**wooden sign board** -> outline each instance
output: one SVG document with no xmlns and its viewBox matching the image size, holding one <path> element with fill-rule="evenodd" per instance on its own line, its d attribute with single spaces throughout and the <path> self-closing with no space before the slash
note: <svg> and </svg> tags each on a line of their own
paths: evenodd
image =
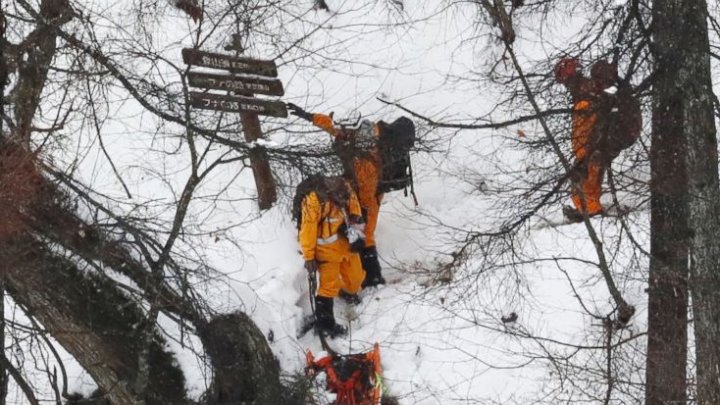
<svg viewBox="0 0 720 405">
<path fill-rule="evenodd" d="M 280 96 L 284 95 L 284 90 L 281 82 L 276 79 L 266 79 L 259 77 L 239 76 L 235 76 L 224 74 L 217 74 L 190 72 L 187 77 L 190 86 L 200 88 L 219 90 L 226 90 L 241 93 L 245 93 L 262 94 Z"/>
<path fill-rule="evenodd" d="M 250 97 L 236 96 L 231 96 L 208 93 L 189 92 L 189 100 L 192 107 L 211 110 L 231 112 L 250 112 L 262 115 L 285 118 L 288 114 L 285 103 L 278 101 L 263 100 Z"/>
<path fill-rule="evenodd" d="M 250 143 L 262 138 L 262 132 L 258 115 L 264 115 L 284 118 L 288 116 L 287 106 L 283 102 L 257 99 L 249 96 L 260 94 L 281 96 L 285 93 L 282 84 L 278 79 L 271 79 L 278 74 L 275 62 L 270 60 L 261 60 L 244 57 L 238 57 L 186 48 L 182 50 L 183 61 L 188 65 L 215 69 L 222 69 L 233 73 L 257 75 L 262 77 L 238 76 L 234 75 L 192 72 L 188 74 L 189 85 L 196 88 L 231 91 L 242 95 L 234 96 L 193 91 L 189 93 L 189 103 L 193 108 L 240 113 L 245 139 Z M 258 192 L 258 202 L 260 209 L 269 209 L 278 197 L 266 149 L 256 145 L 251 151 L 250 160 Z"/>
<path fill-rule="evenodd" d="M 255 74 L 264 76 L 277 77 L 278 72 L 275 62 L 271 60 L 262 60 L 243 57 L 238 57 L 222 54 L 207 52 L 189 48 L 183 48 L 182 53 L 183 61 L 187 64 L 195 66 L 227 70 L 232 72 L 239 73 Z"/>
</svg>

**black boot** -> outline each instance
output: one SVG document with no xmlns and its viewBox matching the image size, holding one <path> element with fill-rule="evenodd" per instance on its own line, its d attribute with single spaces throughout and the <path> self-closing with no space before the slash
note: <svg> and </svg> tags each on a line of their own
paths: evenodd
<svg viewBox="0 0 720 405">
<path fill-rule="evenodd" d="M 341 289 L 339 293 L 339 298 L 346 302 L 347 304 L 352 305 L 357 305 L 361 303 L 362 301 L 359 295 L 357 294 L 352 294 L 345 291 Z"/>
<path fill-rule="evenodd" d="M 334 338 L 343 335 L 347 333 L 347 329 L 341 325 L 337 324 L 335 321 L 333 310 L 334 302 L 333 298 L 317 296 L 315 298 L 315 303 L 316 329 L 318 333 L 324 336 Z"/>
<path fill-rule="evenodd" d="M 365 270 L 366 276 L 362 284 L 363 288 L 375 286 L 386 283 L 385 279 L 381 276 L 381 268 L 375 246 L 371 246 L 363 248 L 363 249 L 360 255 L 363 269 Z"/>
<path fill-rule="evenodd" d="M 578 223 L 583 221 L 584 219 L 583 213 L 582 213 L 573 207 L 569 206 L 565 206 L 563 209 L 563 213 L 566 219 L 570 223 Z M 592 217 L 603 214 L 603 210 L 593 213 L 591 213 L 587 216 Z"/>
<path fill-rule="evenodd" d="M 563 212 L 564 216 L 569 223 L 578 223 L 583 221 L 583 214 L 573 207 L 569 206 L 565 206 L 564 208 L 563 206 Z"/>
</svg>

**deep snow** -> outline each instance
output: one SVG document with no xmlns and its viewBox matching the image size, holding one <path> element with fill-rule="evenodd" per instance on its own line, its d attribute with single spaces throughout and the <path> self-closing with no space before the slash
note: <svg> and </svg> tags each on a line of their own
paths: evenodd
<svg viewBox="0 0 720 405">
<path fill-rule="evenodd" d="M 369 350 L 376 341 L 380 344 L 386 387 L 405 404 L 535 403 L 558 385 L 553 363 L 547 359 L 573 350 L 568 344 L 596 344 L 603 328 L 583 310 L 574 294 L 581 293 L 589 309 L 605 315 L 611 306 L 607 290 L 592 267 L 573 258 L 596 260 L 582 224 L 531 231 L 519 242 L 517 256 L 503 262 L 507 265 L 486 268 L 481 258 L 472 258 L 454 273 L 448 284 L 435 280 L 465 231 L 495 229 L 504 210 L 482 192 L 481 181 L 502 178 L 495 165 L 499 160 L 524 169 L 526 155 L 522 151 L 506 149 L 506 138 L 515 136 L 516 127 L 498 131 L 427 130 L 421 126 L 420 133 L 434 151 L 413 154 L 418 208 L 399 191 L 385 196 L 377 232 L 378 247 L 388 285 L 361 292 L 363 303 L 350 311 L 344 303 L 335 304 L 338 319 L 351 327 L 350 337 L 331 340 L 331 345 L 340 352 Z M 279 71 L 287 92 L 283 99 L 319 112 L 335 111 L 341 117 L 359 111 L 369 118 L 391 120 L 402 112 L 375 99 L 378 95 L 438 119 L 468 122 L 491 112 L 497 89 L 453 75 L 468 75 L 498 55 L 491 35 L 476 47 L 467 43 L 476 34 L 470 14 L 437 14 L 441 9 L 407 7 L 408 19 L 422 20 L 408 26 L 362 28 L 357 22 L 396 21 L 379 4 L 334 16 L 320 12 L 304 14 L 306 20 L 284 28 L 298 36 L 319 24 L 327 26 L 308 43 L 323 51 L 301 62 L 309 68 L 280 64 Z M 184 239 L 181 246 L 194 248 L 219 274 L 196 284 L 216 312 L 242 310 L 249 314 L 266 336 L 273 335 L 272 348 L 285 372 L 292 373 L 303 368 L 306 350 L 321 351 L 318 339 L 311 334 L 296 338 L 301 320 L 310 313 L 305 275 L 288 204 L 294 183 L 285 184 L 278 204 L 266 212 L 258 213 L 251 172 L 237 166 L 220 168 L 201 188 L 209 195 L 228 186 L 221 201 L 196 201 L 191 208 L 189 231 L 201 230 L 210 233 Z M 146 114 L 135 114 L 137 106 L 121 101 L 107 114 L 116 118 L 105 125 L 106 144 L 129 185 L 135 201 L 155 201 L 146 208 L 149 214 L 166 220 L 173 213 L 167 211 L 187 175 L 187 154 L 170 159 L 164 154 L 181 146 L 175 137 L 148 140 L 158 122 Z M 78 163 L 80 178 L 112 196 L 123 194 L 92 138 L 81 135 L 71 140 L 88 155 Z M 620 254 L 612 260 L 621 288 L 638 311 L 625 337 L 643 330 L 645 295 L 637 271 L 623 272 L 634 259 Z M 200 347 L 186 336 L 183 344 L 169 341 L 187 375 L 189 392 L 199 396 L 207 387 L 207 370 L 189 348 Z M 305 123 L 291 119 L 289 130 L 275 130 L 265 145 L 329 144 L 327 134 L 297 134 L 311 128 Z M 517 47 L 523 61 L 531 62 L 555 50 L 553 45 L 536 46 L 536 38 L 521 33 Z M 190 45 L 186 30 L 157 39 L 172 44 L 164 49 L 165 55 L 179 63 L 181 47 Z M 88 378 L 72 366 L 71 388 L 86 392 L 93 390 Z M 611 219 L 593 219 L 612 245 L 619 225 Z M 514 325 L 505 325 L 499 318 L 515 311 L 520 317 Z M 530 139 L 543 136 L 535 125 L 522 127 Z M 173 337 L 180 334 L 166 318 L 161 323 Z M 280 128 L 286 121 L 268 120 L 264 128 Z M 560 205 L 542 214 L 559 219 Z M 647 224 L 647 212 L 639 211 L 632 217 Z M 350 9 L 353 1 L 335 3 L 336 9 Z M 492 117 L 500 120 L 511 112 L 500 111 Z M 543 339 L 522 338 L 525 331 Z M 185 21 L 183 16 L 173 15 L 171 21 Z M 549 43 L 565 44 L 560 37 Z M 595 360 L 580 356 L 572 361 Z"/>
</svg>

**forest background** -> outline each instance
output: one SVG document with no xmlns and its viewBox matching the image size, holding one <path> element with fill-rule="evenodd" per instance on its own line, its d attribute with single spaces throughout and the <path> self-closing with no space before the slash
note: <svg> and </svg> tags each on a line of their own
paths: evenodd
<svg viewBox="0 0 720 405">
<path fill-rule="evenodd" d="M 339 318 L 352 327 L 349 337 L 331 342 L 342 352 L 363 351 L 380 342 L 386 389 L 403 404 L 662 403 L 720 403 L 720 308 L 720 246 L 713 236 L 719 231 L 716 124 L 718 104 L 713 92 L 718 42 L 717 5 L 698 1 L 471 1 L 465 2 L 327 1 L 327 11 L 314 2 L 268 0 L 211 2 L 18 0 L 3 2 L 3 119 L 1 227 L 5 351 L 2 359 L 6 403 L 59 402 L 96 393 L 115 403 L 214 403 L 225 397 L 262 404 L 298 401 L 293 390 L 307 350 L 320 351 L 316 337 L 296 335 L 310 308 L 290 205 L 295 186 L 307 173 L 339 173 L 327 136 L 299 119 L 262 118 L 263 140 L 246 142 L 238 114 L 192 110 L 188 105 L 187 66 L 181 60 L 182 47 L 275 60 L 286 93 L 281 100 L 340 117 L 391 121 L 404 114 L 416 121 L 419 139 L 412 156 L 418 205 L 398 191 L 385 197 L 376 238 L 389 285 L 362 293 L 363 303 L 354 310 L 339 304 Z M 633 207 L 627 217 L 597 217 L 580 224 L 555 226 L 568 199 L 570 163 L 570 96 L 553 78 L 554 63 L 566 56 L 577 57 L 586 69 L 597 60 L 614 61 L 643 104 L 644 126 L 641 139 L 612 163 L 602 202 Z M 270 210 L 260 210 L 250 160 L 260 149 L 271 162 L 279 198 Z M 193 6 L 202 11 L 202 20 L 191 19 Z M 633 313 L 628 323 L 617 315 Z M 515 312 L 517 321 L 502 321 Z"/>
</svg>

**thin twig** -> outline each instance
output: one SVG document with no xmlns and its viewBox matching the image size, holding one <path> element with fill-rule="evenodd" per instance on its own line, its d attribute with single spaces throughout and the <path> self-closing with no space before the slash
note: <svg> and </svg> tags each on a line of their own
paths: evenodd
<svg viewBox="0 0 720 405">
<path fill-rule="evenodd" d="M 411 115 L 424 121 L 430 125 L 437 128 L 470 129 L 498 129 L 521 123 L 535 120 L 541 117 L 564 114 L 571 112 L 571 109 L 567 108 L 563 109 L 550 109 L 531 116 L 524 116 L 510 120 L 493 123 L 493 122 L 486 124 L 466 124 L 439 122 L 433 119 L 409 109 L 401 104 L 376 97 L 377 100 L 381 102 L 395 107 Z"/>
<path fill-rule="evenodd" d="M 101 132 L 101 129 L 94 100 L 93 101 L 89 78 L 86 78 L 86 83 L 88 91 L 88 97 L 94 125 L 101 150 L 107 159 L 113 171 L 113 172 L 125 191 L 128 198 L 133 199 L 132 195 L 129 189 L 116 167 L 113 160 L 107 150 L 105 146 Z"/>
<path fill-rule="evenodd" d="M 6 368 L 23 392 L 28 400 L 32 405 L 39 405 L 39 402 L 35 396 L 31 387 L 27 381 L 22 375 L 12 364 L 5 355 L 4 350 L 0 356 L 0 362 L 4 368 Z"/>
</svg>

